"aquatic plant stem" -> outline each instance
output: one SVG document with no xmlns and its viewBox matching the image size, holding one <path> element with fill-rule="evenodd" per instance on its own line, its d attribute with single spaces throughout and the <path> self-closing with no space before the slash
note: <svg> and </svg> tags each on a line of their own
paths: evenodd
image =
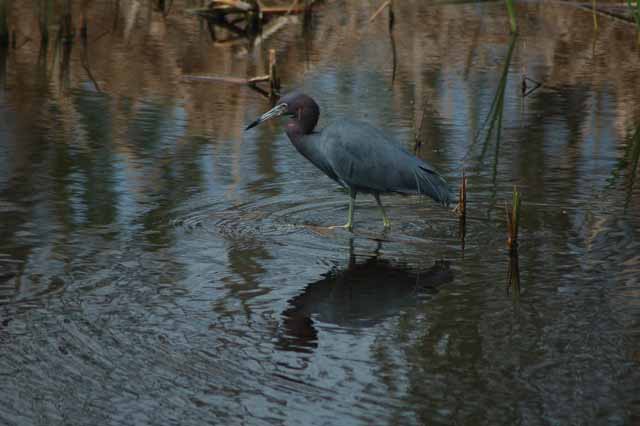
<svg viewBox="0 0 640 426">
<path fill-rule="evenodd" d="M 502 71 L 500 81 L 490 108 L 490 111 L 475 137 L 474 141 L 479 137 L 482 130 L 489 123 L 489 128 L 486 135 L 480 158 L 483 159 L 487 149 L 489 141 L 496 125 L 501 126 L 502 120 L 502 115 L 504 107 L 504 98 L 508 77 L 508 72 L 517 36 L 515 32 L 511 38 L 508 51 Z M 499 145 L 500 131 L 497 132 L 497 142 Z"/>
<path fill-rule="evenodd" d="M 459 236 L 461 240 L 462 248 L 464 251 L 466 232 L 466 212 L 467 190 L 467 179 L 464 169 L 462 173 L 462 178 L 459 190 L 459 203 L 456 208 L 459 218 Z"/>
<path fill-rule="evenodd" d="M 515 13 L 514 4 L 514 0 L 505 0 L 505 1 L 510 22 L 510 28 L 512 33 L 517 33 L 517 23 Z"/>
<path fill-rule="evenodd" d="M 518 245 L 518 232 L 520 217 L 521 198 L 520 194 L 517 190 L 517 187 L 514 186 L 512 198 L 512 205 L 510 210 L 506 205 L 506 215 L 508 231 L 508 237 L 507 242 L 508 246 L 511 251 L 516 250 Z"/>
<path fill-rule="evenodd" d="M 510 250 L 509 259 L 509 265 L 507 275 L 507 294 L 511 290 L 517 299 L 520 295 L 521 290 L 520 285 L 519 260 L 518 250 L 516 249 Z"/>
</svg>

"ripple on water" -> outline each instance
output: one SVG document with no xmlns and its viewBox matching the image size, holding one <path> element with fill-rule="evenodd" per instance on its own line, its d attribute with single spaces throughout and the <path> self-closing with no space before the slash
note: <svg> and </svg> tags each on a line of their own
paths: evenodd
<svg viewBox="0 0 640 426">
<path fill-rule="evenodd" d="M 329 229 L 328 225 L 342 224 L 346 220 L 348 195 L 324 188 L 293 195 L 252 195 L 251 200 L 237 203 L 201 203 L 185 213 L 175 212 L 170 222 L 172 227 L 189 234 L 189 238 L 212 240 L 219 239 L 226 241 L 251 240 L 267 243 L 295 252 L 299 258 L 307 252 L 314 257 L 334 259 L 339 252 L 342 258 L 346 257 L 345 251 L 353 238 L 383 243 L 386 252 L 400 255 L 418 251 L 415 246 L 428 247 L 441 246 L 448 250 L 457 245 L 458 222 L 450 211 L 425 198 L 394 196 L 386 197 L 385 204 L 392 221 L 392 228 L 386 232 L 382 226 L 379 211 L 372 198 L 366 195 L 359 198 L 356 206 L 354 231 L 350 233 L 342 229 Z"/>
</svg>

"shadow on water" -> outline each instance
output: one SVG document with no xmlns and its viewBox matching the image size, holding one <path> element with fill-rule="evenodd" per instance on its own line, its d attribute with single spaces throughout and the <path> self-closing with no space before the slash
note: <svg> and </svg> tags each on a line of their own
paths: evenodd
<svg viewBox="0 0 640 426">
<path fill-rule="evenodd" d="M 315 323 L 331 324 L 350 329 L 370 328 L 407 307 L 415 305 L 417 299 L 438 293 L 439 287 L 453 281 L 453 272 L 448 261 L 437 261 L 429 268 L 422 269 L 386 259 L 380 254 L 381 242 L 375 252 L 361 260 L 353 252 L 353 240 L 351 240 L 349 261 L 345 269 L 334 268 L 325 273 L 322 278 L 307 285 L 303 292 L 288 301 L 289 306 L 282 314 L 283 333 L 280 337 L 277 345 L 280 350 L 299 352 L 310 352 L 319 346 L 318 330 Z"/>
</svg>

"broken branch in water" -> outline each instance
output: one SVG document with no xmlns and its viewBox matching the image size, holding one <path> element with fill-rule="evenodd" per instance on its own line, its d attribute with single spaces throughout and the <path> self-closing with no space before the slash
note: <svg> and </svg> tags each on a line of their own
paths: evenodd
<svg viewBox="0 0 640 426">
<path fill-rule="evenodd" d="M 182 79 L 193 81 L 215 81 L 231 83 L 238 84 L 248 84 L 249 80 L 245 78 L 240 78 L 224 76 L 206 76 L 186 75 Z"/>
<path fill-rule="evenodd" d="M 277 70 L 277 66 L 276 53 L 275 49 L 269 49 L 269 74 L 248 78 L 243 78 L 227 76 L 207 76 L 187 75 L 183 76 L 183 79 L 189 81 L 199 81 L 224 82 L 234 84 L 245 84 L 254 90 L 269 98 L 273 103 L 279 97 L 281 85 Z M 267 82 L 269 83 L 269 89 L 265 90 L 259 87 L 257 84 Z"/>
</svg>

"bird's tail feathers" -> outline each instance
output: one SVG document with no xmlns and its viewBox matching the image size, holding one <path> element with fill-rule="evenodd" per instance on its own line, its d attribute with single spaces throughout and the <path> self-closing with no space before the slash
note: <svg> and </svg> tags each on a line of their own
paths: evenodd
<svg viewBox="0 0 640 426">
<path fill-rule="evenodd" d="M 429 196 L 437 202 L 443 204 L 444 206 L 448 206 L 451 200 L 449 188 L 444 178 L 434 171 L 420 165 L 414 173 L 416 183 L 417 193 Z"/>
</svg>

